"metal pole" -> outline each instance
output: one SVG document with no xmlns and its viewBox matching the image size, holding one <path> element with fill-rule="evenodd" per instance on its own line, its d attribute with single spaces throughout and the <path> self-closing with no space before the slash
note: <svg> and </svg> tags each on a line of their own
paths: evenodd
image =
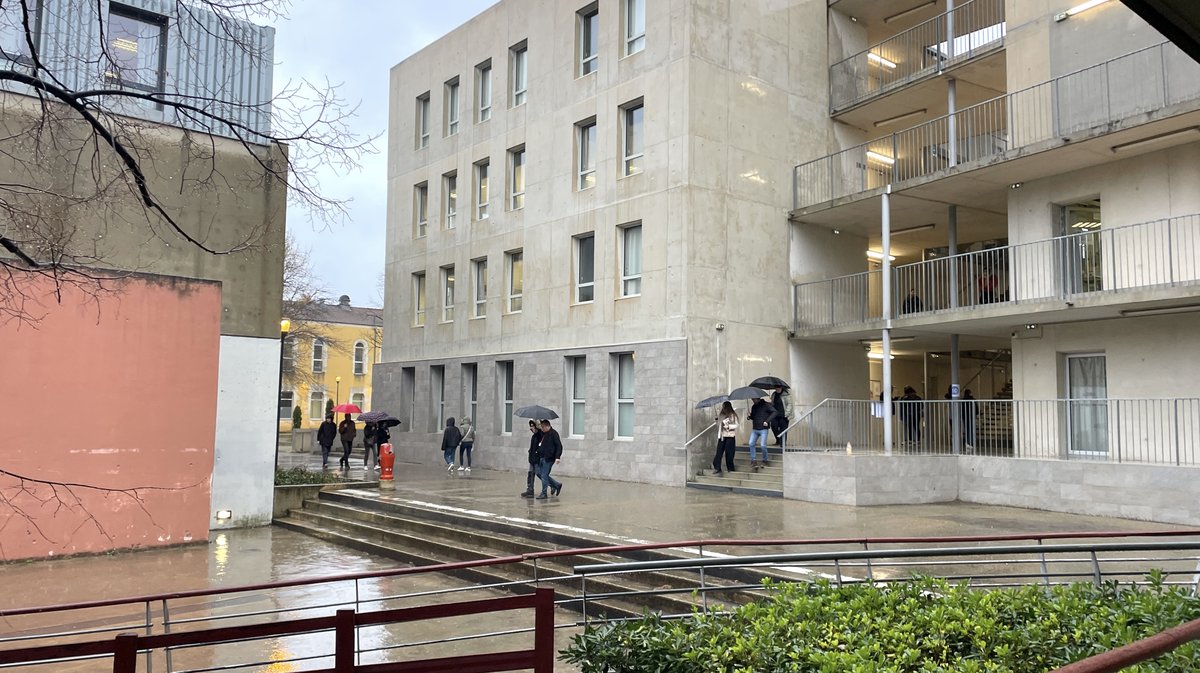
<svg viewBox="0 0 1200 673">
<path fill-rule="evenodd" d="M 947 120 L 948 160 L 950 168 L 956 166 L 958 162 L 957 151 L 956 114 L 957 109 L 956 98 L 956 80 L 950 77 L 947 82 L 947 97 L 948 113 Z"/>
<path fill-rule="evenodd" d="M 884 450 L 886 455 L 892 455 L 894 440 L 893 433 L 892 396 L 891 339 L 891 323 L 893 318 L 891 265 L 890 260 L 890 240 L 891 232 L 890 213 L 891 185 L 887 184 L 881 198 L 882 270 L 881 274 L 882 290 L 882 314 L 884 325 L 882 332 L 882 373 L 884 433 Z"/>
<path fill-rule="evenodd" d="M 280 344 L 279 367 L 277 390 L 277 408 L 275 421 L 276 427 L 275 440 L 275 453 L 274 466 L 278 469 L 278 462 L 280 438 L 280 434 L 278 413 L 279 403 L 282 398 L 282 391 L 284 350 L 286 346 L 287 331 L 281 330 Z"/>
<path fill-rule="evenodd" d="M 949 300 L 951 308 L 957 308 L 959 304 L 959 278 L 957 257 L 958 253 L 957 238 L 957 205 L 949 205 L 948 210 L 948 242 L 949 268 L 947 281 L 949 285 Z"/>
<path fill-rule="evenodd" d="M 951 341 L 951 397 L 950 412 L 951 416 L 950 423 L 952 438 L 952 453 L 957 456 L 962 454 L 962 422 L 960 404 L 961 395 L 960 384 L 960 358 L 959 335 L 953 333 L 950 337 Z"/>
</svg>

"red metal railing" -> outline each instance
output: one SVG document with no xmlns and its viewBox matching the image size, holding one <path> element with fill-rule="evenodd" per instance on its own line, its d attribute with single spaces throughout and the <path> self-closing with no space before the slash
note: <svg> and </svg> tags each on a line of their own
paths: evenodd
<svg viewBox="0 0 1200 673">
<path fill-rule="evenodd" d="M 1055 670 L 1050 673 L 1116 673 L 1128 667 L 1151 660 L 1168 653 L 1186 643 L 1200 639 L 1200 620 L 1195 620 L 1119 648 L 1084 659 Z"/>
<path fill-rule="evenodd" d="M 537 673 L 552 673 L 554 665 L 554 589 L 538 589 L 532 594 L 490 599 L 359 613 L 353 610 L 339 610 L 332 616 L 299 619 L 154 635 L 121 634 L 110 639 L 7 650 L 0 650 L 0 665 L 44 663 L 79 657 L 113 656 L 113 673 L 137 673 L 137 657 L 143 652 L 173 648 L 217 645 L 265 638 L 299 635 L 333 630 L 334 636 L 334 668 L 318 669 L 314 673 L 480 673 L 532 669 Z M 532 649 L 456 656 L 414 661 L 358 665 L 355 635 L 357 628 L 525 609 L 535 610 L 534 643 Z"/>
</svg>

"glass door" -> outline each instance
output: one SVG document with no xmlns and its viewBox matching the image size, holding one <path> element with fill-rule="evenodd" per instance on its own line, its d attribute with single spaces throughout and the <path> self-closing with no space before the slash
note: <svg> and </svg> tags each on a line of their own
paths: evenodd
<svg viewBox="0 0 1200 673">
<path fill-rule="evenodd" d="M 1103 290 L 1100 236 L 1102 225 L 1100 199 L 1061 206 L 1059 241 L 1063 266 L 1063 294 L 1076 294 Z"/>
<path fill-rule="evenodd" d="M 1108 455 L 1108 410 L 1106 372 L 1106 360 L 1103 354 L 1084 355 L 1070 355 L 1066 356 L 1067 410 L 1067 423 L 1068 453 L 1076 455 Z"/>
</svg>

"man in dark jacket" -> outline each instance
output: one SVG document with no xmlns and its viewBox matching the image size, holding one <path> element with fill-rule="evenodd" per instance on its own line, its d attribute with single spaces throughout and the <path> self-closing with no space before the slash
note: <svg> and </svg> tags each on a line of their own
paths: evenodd
<svg viewBox="0 0 1200 673">
<path fill-rule="evenodd" d="M 752 427 L 749 443 L 751 462 L 751 466 L 755 468 L 767 465 L 769 461 L 767 449 L 767 439 L 773 419 L 778 415 L 774 405 L 762 398 L 756 398 L 749 415 Z M 755 447 L 756 438 L 763 453 L 761 463 L 757 458 Z"/>
<path fill-rule="evenodd" d="M 441 447 L 443 451 L 448 473 L 454 470 L 454 458 L 455 452 L 462 440 L 462 435 L 460 430 L 456 426 L 456 422 L 454 417 L 449 417 L 446 422 L 446 428 L 443 434 Z"/>
<path fill-rule="evenodd" d="M 330 452 L 337 435 L 337 427 L 334 423 L 332 414 L 326 416 L 325 420 L 320 426 L 317 433 L 317 439 L 322 451 L 322 465 L 323 469 L 327 467 L 327 463 Z"/>
<path fill-rule="evenodd" d="M 541 420 L 541 440 L 539 446 L 539 478 L 542 484 L 540 494 L 534 499 L 547 499 L 547 486 L 556 497 L 560 494 L 562 489 L 562 484 L 550 476 L 551 468 L 559 462 L 563 449 L 559 434 L 553 429 L 549 420 Z"/>
<path fill-rule="evenodd" d="M 533 498 L 535 496 L 534 489 L 534 478 L 537 473 L 540 462 L 539 451 L 539 447 L 541 440 L 541 432 L 540 428 L 535 420 L 529 420 L 529 426 L 531 437 L 528 452 L 528 460 L 529 466 L 527 474 L 527 486 L 524 492 L 520 494 L 523 497 Z"/>
<path fill-rule="evenodd" d="M 348 413 L 344 415 L 344 420 L 339 424 L 337 429 L 340 437 L 343 448 L 343 455 L 339 462 L 340 466 L 347 470 L 350 468 L 349 459 L 351 452 L 353 442 L 357 435 L 357 426 Z"/>
<path fill-rule="evenodd" d="M 921 425 L 924 409 L 921 403 L 923 400 L 911 386 L 905 386 L 904 395 L 900 398 L 898 406 L 898 414 L 905 431 L 904 442 L 919 446 L 921 439 Z"/>
</svg>

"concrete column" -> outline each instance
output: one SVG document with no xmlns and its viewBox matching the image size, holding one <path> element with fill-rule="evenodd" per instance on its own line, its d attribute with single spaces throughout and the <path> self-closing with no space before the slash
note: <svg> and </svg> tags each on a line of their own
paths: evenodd
<svg viewBox="0 0 1200 673">
<path fill-rule="evenodd" d="M 948 246 L 949 260 L 947 274 L 948 291 L 950 307 L 955 308 L 959 307 L 958 266 L 958 261 L 956 257 L 958 253 L 957 244 L 957 205 L 949 205 L 948 210 Z"/>
<path fill-rule="evenodd" d="M 892 285 L 890 255 L 890 237 L 891 233 L 890 208 L 891 185 L 888 184 L 881 198 L 882 264 L 881 276 L 882 284 L 882 315 L 884 322 L 882 333 L 882 371 L 884 438 L 885 455 L 892 455 L 894 441 L 891 397 L 892 385 L 891 348 L 891 326 L 893 314 L 892 297 Z"/>
<path fill-rule="evenodd" d="M 956 123 L 956 113 L 957 109 L 956 98 L 956 80 L 950 77 L 947 81 L 947 102 L 948 106 L 947 127 L 947 138 L 948 142 L 947 149 L 949 155 L 948 160 L 951 167 L 956 166 L 958 161 L 957 152 Z"/>
<path fill-rule="evenodd" d="M 951 383 L 952 397 L 950 406 L 952 441 L 952 453 L 959 456 L 962 452 L 962 421 L 958 401 L 961 397 L 960 380 L 960 357 L 959 334 L 951 334 Z"/>
<path fill-rule="evenodd" d="M 946 35 L 947 41 L 946 60 L 952 59 L 955 55 L 954 40 L 955 42 L 955 25 L 954 20 L 955 0 L 947 0 L 946 5 L 946 19 L 945 23 L 946 27 Z"/>
</svg>

